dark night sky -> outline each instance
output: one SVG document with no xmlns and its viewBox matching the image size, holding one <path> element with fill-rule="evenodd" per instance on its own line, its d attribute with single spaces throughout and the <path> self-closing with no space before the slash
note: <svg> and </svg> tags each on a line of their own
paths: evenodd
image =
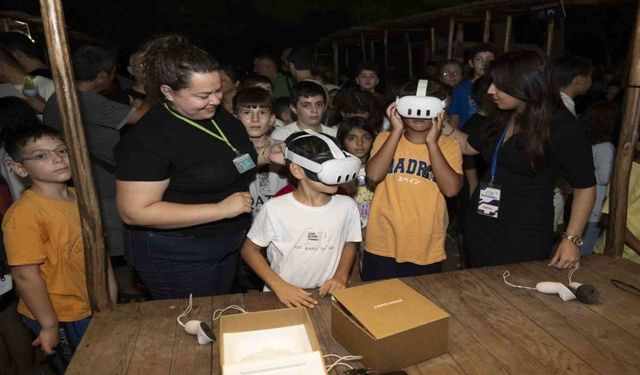
<svg viewBox="0 0 640 375">
<path fill-rule="evenodd" d="M 255 52 L 266 49 L 276 51 L 285 45 L 298 44 L 313 44 L 328 33 L 385 19 L 394 18 L 470 1 L 458 0 L 228 0 L 63 0 L 67 24 L 70 28 L 100 39 L 116 47 L 124 58 L 147 38 L 158 33 L 181 32 L 202 45 L 223 62 L 247 66 Z M 606 62 L 605 53 L 609 52 L 615 56 L 625 55 L 634 12 L 622 7 L 610 7 L 603 11 L 591 9 L 571 11 L 566 21 L 566 50 L 585 55 L 596 61 Z M 39 3 L 35 0 L 0 0 L 0 9 L 22 10 L 32 14 L 39 14 Z M 518 33 L 527 38 L 533 32 L 532 38 L 541 38 L 541 32 L 545 28 L 525 22 L 518 24 L 522 30 L 514 30 L 518 39 Z"/>
</svg>

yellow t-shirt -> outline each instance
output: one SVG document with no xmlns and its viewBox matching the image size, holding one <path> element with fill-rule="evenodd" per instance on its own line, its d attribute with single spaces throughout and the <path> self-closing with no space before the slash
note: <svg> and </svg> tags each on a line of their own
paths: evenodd
<svg viewBox="0 0 640 375">
<path fill-rule="evenodd" d="M 640 237 L 640 163 L 633 161 L 631 169 L 628 188 L 628 196 L 627 213 L 626 228 L 637 237 Z M 625 244 L 623 251 L 622 257 L 637 263 L 640 263 L 640 256 L 633 250 Z M 596 244 L 593 252 L 601 254 L 604 252 L 607 231 L 605 231 Z M 602 213 L 609 214 L 609 197 L 608 196 L 602 208 Z"/>
<path fill-rule="evenodd" d="M 50 199 L 27 189 L 7 212 L 2 223 L 6 251 L 9 265 L 14 266 L 37 264 L 44 280 L 54 309 L 60 322 L 73 322 L 92 315 L 88 297 L 85 274 L 84 253 L 79 212 L 76 200 L 66 201 Z M 18 306 L 18 312 L 32 319 L 36 319 L 21 299 Z"/>
<path fill-rule="evenodd" d="M 370 212 L 366 238 L 364 246 L 365 250 L 376 255 L 395 258 L 396 262 L 409 262 L 421 265 L 427 265 L 447 259 L 444 249 L 446 232 L 447 212 L 445 199 L 435 181 L 426 144 L 413 144 L 403 136 L 400 140 L 385 178 L 376 187 Z M 462 157 L 460 145 L 454 138 L 440 137 L 438 143 L 445 158 L 455 172 L 462 174 Z M 390 132 L 383 132 L 376 137 L 372 150 L 372 155 L 376 154 L 389 136 Z"/>
</svg>

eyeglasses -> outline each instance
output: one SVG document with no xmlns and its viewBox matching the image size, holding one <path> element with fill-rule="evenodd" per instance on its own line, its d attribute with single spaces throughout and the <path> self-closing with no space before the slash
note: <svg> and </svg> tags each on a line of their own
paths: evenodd
<svg viewBox="0 0 640 375">
<path fill-rule="evenodd" d="M 67 147 L 61 146 L 54 150 L 44 149 L 37 150 L 32 153 L 32 156 L 28 157 L 24 156 L 15 161 L 20 162 L 27 160 L 42 161 L 48 160 L 53 154 L 53 153 L 57 154 L 61 158 L 68 158 L 68 151 Z"/>
<path fill-rule="evenodd" d="M 441 75 L 445 77 L 452 76 L 458 76 L 459 74 L 459 72 L 455 71 L 451 71 L 453 72 L 442 72 Z"/>
</svg>

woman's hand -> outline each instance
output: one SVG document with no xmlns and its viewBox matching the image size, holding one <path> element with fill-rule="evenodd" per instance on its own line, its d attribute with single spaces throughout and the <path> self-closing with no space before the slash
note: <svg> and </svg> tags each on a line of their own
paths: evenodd
<svg viewBox="0 0 640 375">
<path fill-rule="evenodd" d="M 280 302 L 289 308 L 296 307 L 300 307 L 304 306 L 312 309 L 318 302 L 311 297 L 311 293 L 283 281 L 283 282 L 273 286 L 273 290 Z"/>
<path fill-rule="evenodd" d="M 572 267 L 579 261 L 580 257 L 580 252 L 578 247 L 573 243 L 566 239 L 562 239 L 553 257 L 548 265 L 561 269 L 567 269 Z"/>
<path fill-rule="evenodd" d="M 252 210 L 251 203 L 252 205 L 252 199 L 250 193 L 246 192 L 237 192 L 232 194 L 219 203 L 225 208 L 227 214 L 226 217 L 231 218 L 235 217 L 243 213 L 250 213 Z"/>
<path fill-rule="evenodd" d="M 432 121 L 432 125 L 427 135 L 426 140 L 426 145 L 436 145 L 441 134 L 444 124 L 444 112 L 440 112 Z"/>
<path fill-rule="evenodd" d="M 48 355 L 55 355 L 55 348 L 58 344 L 59 340 L 59 329 L 57 325 L 50 327 L 42 327 L 42 328 L 37 338 L 33 341 L 32 346 L 36 347 L 40 346 L 43 352 Z"/>
<path fill-rule="evenodd" d="M 401 117 L 397 110 L 397 107 L 395 103 L 391 103 L 386 110 L 386 114 L 390 122 L 391 126 L 390 131 L 393 132 L 402 132 L 404 125 Z"/>
</svg>

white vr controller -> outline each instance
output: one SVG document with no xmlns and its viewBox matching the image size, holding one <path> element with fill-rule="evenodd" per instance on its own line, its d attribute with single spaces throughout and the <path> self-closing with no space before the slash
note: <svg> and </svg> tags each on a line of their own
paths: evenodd
<svg viewBox="0 0 640 375">
<path fill-rule="evenodd" d="M 442 100 L 436 97 L 426 96 L 429 80 L 419 80 L 415 96 L 404 96 L 400 98 L 397 98 L 395 102 L 397 111 L 402 117 L 420 119 L 435 119 L 439 113 L 443 112 L 446 108 L 446 100 Z"/>
<path fill-rule="evenodd" d="M 186 310 L 176 318 L 179 325 L 183 327 L 186 332 L 192 335 L 196 335 L 198 343 L 201 345 L 204 345 L 210 343 L 215 342 L 216 338 L 208 324 L 204 322 L 197 320 L 191 320 L 185 323 L 181 322 L 181 318 L 185 316 L 191 312 L 193 304 L 192 301 L 192 296 L 190 293 L 189 300 L 189 304 Z"/>
<path fill-rule="evenodd" d="M 535 288 L 511 283 L 507 279 L 510 275 L 509 271 L 505 271 L 503 274 L 503 279 L 506 284 L 512 287 L 517 288 L 533 290 L 547 294 L 557 294 L 564 301 L 578 300 L 583 303 L 590 304 L 596 303 L 599 297 L 599 293 L 598 289 L 591 285 L 572 282 L 571 278 L 574 272 L 578 269 L 578 264 L 569 272 L 569 281 L 568 285 L 558 282 L 549 282 L 551 281 L 539 282 L 536 284 Z"/>
</svg>

